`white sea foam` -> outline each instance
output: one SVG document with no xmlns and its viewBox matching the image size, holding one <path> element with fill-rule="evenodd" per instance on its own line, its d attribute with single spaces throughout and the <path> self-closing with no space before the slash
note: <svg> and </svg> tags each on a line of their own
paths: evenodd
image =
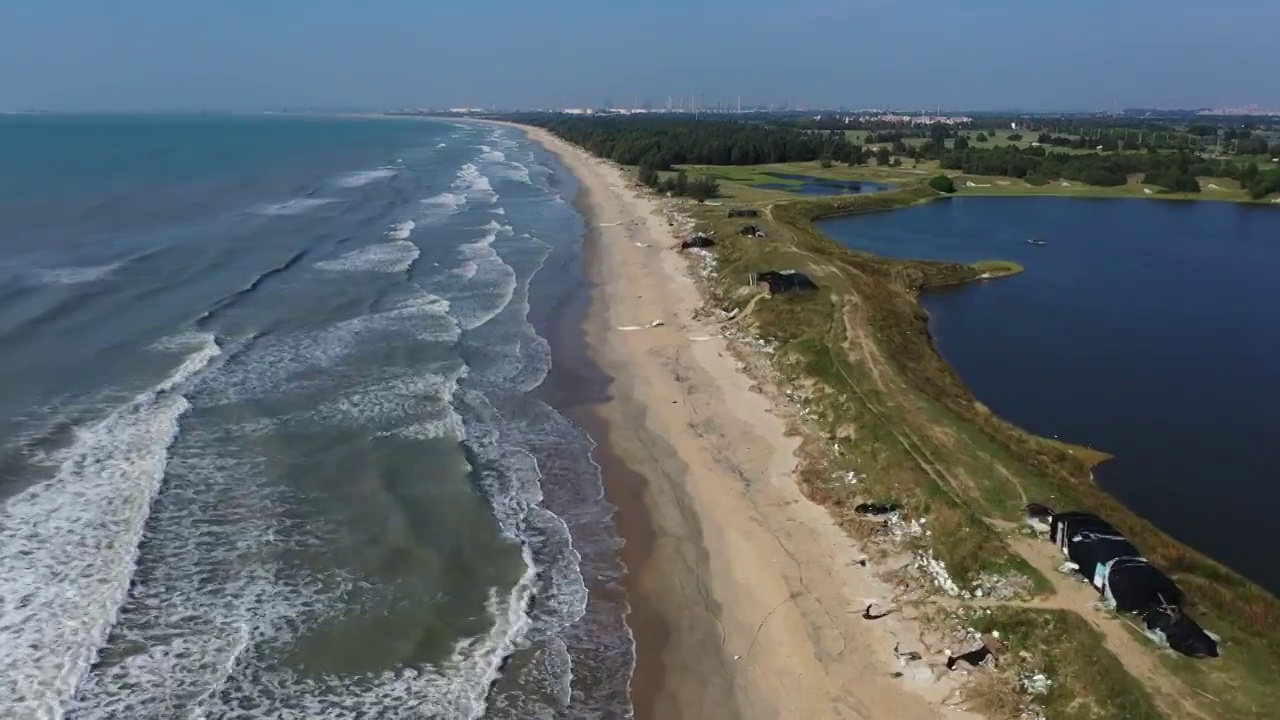
<svg viewBox="0 0 1280 720">
<path fill-rule="evenodd" d="M 495 203 L 499 196 L 494 192 L 489 179 L 481 173 L 478 167 L 471 163 L 467 163 L 459 170 L 457 178 L 454 183 L 454 187 L 464 191 L 467 198 L 490 203 Z"/>
<path fill-rule="evenodd" d="M 422 215 L 421 219 L 425 222 L 439 222 L 457 213 L 468 202 L 465 194 L 460 192 L 454 193 L 446 192 L 420 201 L 422 208 Z"/>
<path fill-rule="evenodd" d="M 113 263 L 104 265 L 41 269 L 33 271 L 33 277 L 38 283 L 48 285 L 68 285 L 92 282 L 106 278 L 123 263 Z"/>
<path fill-rule="evenodd" d="M 165 471 L 168 448 L 178 433 L 178 419 L 190 406 L 179 390 L 222 352 L 211 335 L 201 335 L 200 342 L 166 379 L 94 423 L 76 429 L 72 444 L 57 454 L 58 466 L 52 478 L 8 498 L 0 514 L 0 574 L 7 592 L 0 600 L 0 676 L 0 703 L 12 717 L 60 719 L 105 641 L 129 590 L 143 529 Z"/>
<path fill-rule="evenodd" d="M 448 368 L 437 368 L 439 372 L 396 372 L 384 377 L 376 377 L 359 387 L 344 391 L 341 395 L 323 403 L 303 418 L 308 422 L 347 427 L 354 426 L 371 429 L 381 435 L 400 435 L 405 427 L 415 426 L 414 437 L 423 432 L 421 428 L 434 427 L 433 437 L 451 436 L 459 440 L 464 438 L 461 419 L 454 411 L 450 403 L 459 381 L 465 375 L 466 365 L 459 362 Z"/>
<path fill-rule="evenodd" d="M 346 188 L 353 188 L 363 186 L 371 183 L 389 178 L 395 175 L 399 172 L 399 168 L 395 167 L 381 167 L 377 169 L 355 172 L 346 175 L 334 181 L 338 186 Z"/>
<path fill-rule="evenodd" d="M 533 183 L 529 171 L 525 166 L 518 163 L 510 162 L 498 167 L 495 170 L 499 177 L 514 181 L 532 185 Z"/>
<path fill-rule="evenodd" d="M 415 221 L 409 220 L 394 224 L 386 234 L 387 237 L 393 240 L 405 240 L 409 238 L 416 226 Z"/>
<path fill-rule="evenodd" d="M 447 143 L 443 142 L 441 142 L 436 146 L 438 150 L 439 149 L 447 147 Z"/>
<path fill-rule="evenodd" d="M 518 284 L 515 270 L 503 260 L 492 246 L 498 236 L 512 234 L 512 227 L 492 221 L 483 228 L 487 234 L 479 240 L 459 246 L 458 251 L 464 263 L 462 272 L 450 274 L 464 277 L 465 282 L 444 292 L 451 303 L 451 313 L 463 330 L 469 330 L 483 325 L 496 316 L 511 302 Z"/>
<path fill-rule="evenodd" d="M 339 201 L 335 198 L 310 198 L 300 198 L 276 204 L 259 207 L 254 212 L 261 215 L 274 216 L 285 216 L 302 215 L 322 206 Z"/>
<path fill-rule="evenodd" d="M 338 322 L 318 331 L 269 336 L 254 342 L 250 350 L 222 368 L 216 383 L 202 384 L 198 389 L 200 402 L 205 405 L 235 403 L 279 393 L 282 388 L 304 391 L 308 388 L 308 375 L 316 369 L 336 366 L 359 349 L 391 339 L 410 339 L 421 342 L 456 342 L 459 336 L 459 324 L 450 316 L 450 303 L 440 297 L 415 288 L 413 294 L 386 309 Z"/>
<path fill-rule="evenodd" d="M 395 241 L 367 246 L 347 253 L 334 259 L 317 262 L 314 267 L 321 270 L 332 271 L 398 273 L 408 271 L 421 252 L 415 244 L 406 240 L 393 240 Z"/>
<path fill-rule="evenodd" d="M 454 274 L 464 279 L 470 279 L 474 277 L 478 268 L 477 264 L 473 261 L 468 260 L 463 262 L 460 266 L 450 271 Z"/>
</svg>

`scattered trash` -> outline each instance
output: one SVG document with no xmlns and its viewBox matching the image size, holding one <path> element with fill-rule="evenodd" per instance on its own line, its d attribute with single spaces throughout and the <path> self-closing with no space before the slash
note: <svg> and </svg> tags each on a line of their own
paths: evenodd
<svg viewBox="0 0 1280 720">
<path fill-rule="evenodd" d="M 666 324 L 661 320 L 655 320 L 647 325 L 641 326 L 620 326 L 615 329 L 622 331 L 631 331 L 647 329 L 659 327 Z"/>
<path fill-rule="evenodd" d="M 919 661 L 923 659 L 923 656 L 918 651 L 909 651 L 905 653 L 900 651 L 900 643 L 895 643 L 893 650 L 894 656 L 903 664 L 914 661 Z"/>
<path fill-rule="evenodd" d="M 932 551 L 917 555 L 916 566 L 929 574 L 939 588 L 948 595 L 954 597 L 962 595 L 961 591 L 951 578 L 944 563 L 933 556 Z"/>
<path fill-rule="evenodd" d="M 866 516 L 875 516 L 886 515 L 897 511 L 901 508 L 897 503 L 892 501 L 884 503 L 861 503 L 855 506 L 854 510 L 858 514 Z"/>
<path fill-rule="evenodd" d="M 882 613 L 878 614 L 872 614 L 872 609 L 876 603 L 869 603 L 863 612 L 862 617 L 867 620 L 876 620 L 887 616 L 896 611 L 892 608 Z"/>
<path fill-rule="evenodd" d="M 683 241 L 680 246 L 681 249 L 699 248 L 699 249 L 712 247 L 716 244 L 709 234 L 699 233 Z"/>
<path fill-rule="evenodd" d="M 1042 673 L 1037 673 L 1033 674 L 1025 674 L 1020 677 L 1020 683 L 1023 690 L 1026 694 L 1041 696 L 1048 694 L 1051 688 L 1052 683 L 1050 679 Z"/>
<path fill-rule="evenodd" d="M 741 228 L 739 234 L 742 236 L 747 237 L 762 238 L 767 237 L 767 233 L 757 225 L 752 224 L 750 225 L 746 225 Z"/>
</svg>

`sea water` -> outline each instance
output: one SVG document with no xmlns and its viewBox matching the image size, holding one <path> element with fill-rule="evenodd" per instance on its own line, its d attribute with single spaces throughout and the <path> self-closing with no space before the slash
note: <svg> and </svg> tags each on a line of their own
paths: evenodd
<svg viewBox="0 0 1280 720">
<path fill-rule="evenodd" d="M 584 222 L 571 205 L 577 181 L 514 129 L 438 121 L 281 117 L 28 117 L 0 118 L 0 338 L 0 713 L 9 718 L 495 718 L 627 716 L 632 645 L 620 603 L 592 605 L 588 586 L 617 579 L 623 572 L 589 437 L 542 398 L 553 354 L 532 320 L 531 288 L 579 281 Z M 549 257 L 566 271 L 539 275 Z"/>
</svg>

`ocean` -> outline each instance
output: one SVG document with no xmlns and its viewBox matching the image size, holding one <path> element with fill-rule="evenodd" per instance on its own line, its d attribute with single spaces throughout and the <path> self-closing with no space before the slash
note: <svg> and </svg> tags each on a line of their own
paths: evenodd
<svg viewBox="0 0 1280 720">
<path fill-rule="evenodd" d="M 581 718 L 630 716 L 627 686 L 634 660 L 616 538 L 589 436 L 557 407 L 550 328 L 567 321 L 564 298 L 582 292 L 583 219 L 573 206 L 578 184 L 553 158 L 514 129 L 443 121 L 265 116 L 98 117 L 14 116 L 0 119 L 0 384 L 0 703 L 5 718 Z"/>
</svg>

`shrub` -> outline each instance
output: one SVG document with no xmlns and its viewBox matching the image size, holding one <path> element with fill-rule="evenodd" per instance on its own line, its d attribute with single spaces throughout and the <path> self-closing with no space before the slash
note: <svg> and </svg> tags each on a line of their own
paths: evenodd
<svg viewBox="0 0 1280 720">
<path fill-rule="evenodd" d="M 938 175 L 933 177 L 928 181 L 928 185 L 933 189 L 942 193 L 954 193 L 956 189 L 954 183 L 951 178 L 945 175 Z"/>
<path fill-rule="evenodd" d="M 1048 179 L 1041 175 L 1035 174 L 1030 174 L 1024 177 L 1024 181 L 1030 185 L 1037 186 L 1044 186 L 1048 184 Z"/>
</svg>

